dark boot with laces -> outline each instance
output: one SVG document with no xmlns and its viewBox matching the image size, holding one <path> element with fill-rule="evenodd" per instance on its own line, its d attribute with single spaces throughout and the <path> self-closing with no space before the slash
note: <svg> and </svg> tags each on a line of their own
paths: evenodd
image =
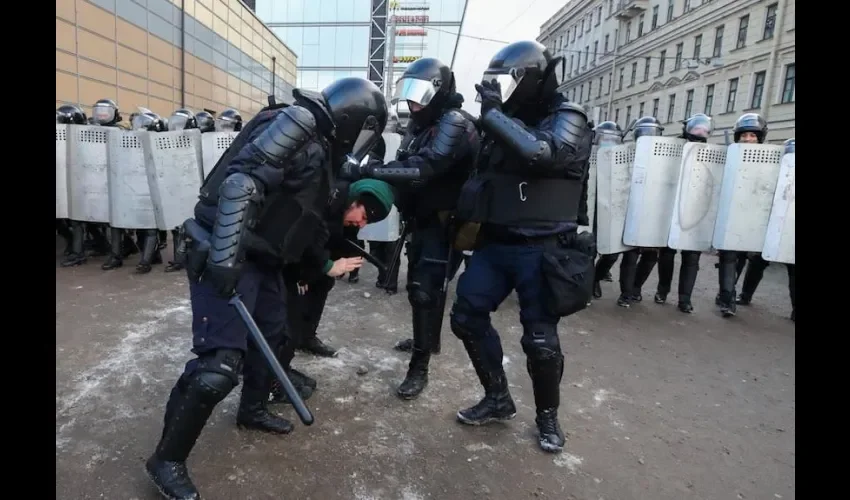
<svg viewBox="0 0 850 500">
<path fill-rule="evenodd" d="M 482 425 L 495 421 L 512 420 L 516 415 L 516 407 L 509 391 L 507 379 L 501 363 L 504 354 L 498 341 L 495 349 L 491 345 L 490 352 L 486 353 L 482 350 L 483 345 L 480 336 L 462 331 L 458 334 L 459 327 L 453 323 L 452 328 L 461 339 L 485 392 L 484 397 L 474 406 L 458 411 L 456 417 L 459 422 L 468 425 Z M 489 337 L 498 339 L 496 332 L 492 331 Z"/>
<path fill-rule="evenodd" d="M 244 429 L 261 431 L 273 434 L 289 434 L 294 428 L 293 423 L 269 411 L 267 407 L 267 402 L 271 387 L 271 380 L 265 387 L 266 390 L 250 388 L 244 383 L 236 420 L 237 426 Z"/>
<path fill-rule="evenodd" d="M 537 414 L 535 421 L 538 431 L 538 441 L 540 446 L 544 451 L 552 453 L 559 453 L 563 450 L 565 443 L 565 437 L 560 427 L 556 408 L 537 410 Z"/>
<path fill-rule="evenodd" d="M 559 349 L 556 351 L 550 348 L 537 346 L 527 351 L 527 369 L 532 381 L 534 395 L 537 414 L 535 421 L 538 431 L 538 444 L 545 452 L 558 453 L 562 451 L 565 443 L 565 438 L 558 421 L 557 412 L 560 402 L 560 383 L 563 373 L 564 359 Z"/>
</svg>

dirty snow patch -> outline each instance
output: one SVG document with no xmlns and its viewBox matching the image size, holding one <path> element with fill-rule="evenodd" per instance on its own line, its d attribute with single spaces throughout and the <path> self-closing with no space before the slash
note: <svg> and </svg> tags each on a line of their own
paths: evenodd
<svg viewBox="0 0 850 500">
<path fill-rule="evenodd" d="M 583 458 L 578 456 L 567 453 L 562 453 L 553 459 L 553 464 L 559 467 L 566 468 L 572 473 L 576 473 L 578 468 L 583 462 Z"/>
</svg>

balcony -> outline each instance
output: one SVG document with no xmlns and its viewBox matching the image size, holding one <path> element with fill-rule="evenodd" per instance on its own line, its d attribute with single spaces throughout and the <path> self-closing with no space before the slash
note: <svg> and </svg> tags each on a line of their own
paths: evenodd
<svg viewBox="0 0 850 500">
<path fill-rule="evenodd" d="M 625 20 L 623 21 L 635 18 L 648 9 L 650 4 L 649 0 L 620 0 L 618 3 L 618 8 L 615 14 L 616 19 Z"/>
</svg>

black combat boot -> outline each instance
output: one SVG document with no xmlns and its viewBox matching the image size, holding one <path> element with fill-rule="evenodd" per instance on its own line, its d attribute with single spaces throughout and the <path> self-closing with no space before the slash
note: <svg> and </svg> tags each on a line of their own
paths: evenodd
<svg viewBox="0 0 850 500">
<path fill-rule="evenodd" d="M 164 270 L 166 272 L 171 272 L 183 270 L 185 267 L 183 263 L 179 262 L 178 254 L 180 250 L 179 233 L 179 229 L 171 230 L 172 236 L 173 260 L 168 263 Z"/>
<path fill-rule="evenodd" d="M 82 223 L 73 220 L 70 224 L 70 229 L 72 236 L 71 252 L 61 261 L 60 265 L 63 267 L 70 267 L 84 264 L 87 260 L 84 249 L 85 231 Z"/>
<path fill-rule="evenodd" d="M 359 270 L 354 270 L 349 273 L 348 278 L 348 282 L 352 284 L 355 284 L 359 282 Z"/>
<path fill-rule="evenodd" d="M 146 472 L 160 492 L 165 498 L 180 500 L 199 500 L 200 495 L 190 478 L 185 463 L 201 432 L 216 405 L 228 394 L 233 385 L 227 376 L 217 373 L 206 372 L 197 374 L 187 380 L 182 377 L 172 391 L 166 407 L 165 423 L 161 439 L 154 453 L 145 464 Z"/>
<path fill-rule="evenodd" d="M 101 266 L 102 270 L 111 270 L 119 268 L 123 266 L 124 246 L 124 237 L 126 232 L 118 228 L 110 228 L 110 252 L 108 258 Z"/>
<path fill-rule="evenodd" d="M 532 381 L 537 416 L 535 420 L 538 430 L 538 441 L 541 448 L 545 451 L 555 453 L 561 452 L 565 443 L 565 438 L 558 421 L 557 416 L 560 400 L 560 382 L 563 374 L 564 360 L 562 353 L 548 351 L 546 359 L 527 359 L 527 369 Z"/>
<path fill-rule="evenodd" d="M 763 277 L 766 266 L 761 262 L 753 258 L 745 269 L 741 292 L 736 302 L 740 305 L 750 305 L 754 294 Z"/>
<path fill-rule="evenodd" d="M 475 405 L 469 408 L 461 410 L 457 413 L 457 420 L 463 424 L 472 425 L 482 425 L 499 420 L 512 420 L 516 415 L 516 408 L 509 391 L 506 375 L 500 362 L 486 363 L 478 342 L 464 338 L 463 342 L 474 368 L 485 391 L 485 397 Z M 487 365 L 493 364 L 492 369 Z"/>
<path fill-rule="evenodd" d="M 94 257 L 98 257 L 108 255 L 110 252 L 110 244 L 105 232 L 106 224 L 93 224 L 85 224 L 85 232 L 89 237 L 84 246 L 87 255 Z"/>
<path fill-rule="evenodd" d="M 736 252 L 725 251 L 721 251 L 719 257 L 718 275 L 720 291 L 716 299 L 717 306 L 719 305 L 722 316 L 726 318 L 735 316 L 736 312 L 735 295 L 736 295 L 735 286 L 737 279 L 737 267 L 740 261 Z"/>
<path fill-rule="evenodd" d="M 397 395 L 401 398 L 407 400 L 416 398 L 428 384 L 428 369 L 430 358 L 432 341 L 431 336 L 435 322 L 433 317 L 439 311 L 432 309 L 426 309 L 415 305 L 412 309 L 413 343 L 412 354 L 407 373 L 404 380 L 397 389 Z"/>
<path fill-rule="evenodd" d="M 699 252 L 683 250 L 681 253 L 681 263 L 679 276 L 678 291 L 679 292 L 678 307 L 679 311 L 689 314 L 693 312 L 693 307 L 691 301 L 691 296 L 695 285 L 699 270 L 699 264 L 700 254 Z"/>
<path fill-rule="evenodd" d="M 289 434 L 294 428 L 293 424 L 289 421 L 270 412 L 267 408 L 267 401 L 270 387 L 264 391 L 248 390 L 246 395 L 246 387 L 243 386 L 242 393 L 236 419 L 238 427 L 250 430 L 256 430 L 276 434 Z"/>
<path fill-rule="evenodd" d="M 135 274 L 148 274 L 152 269 L 152 265 L 158 264 L 162 264 L 162 258 L 158 240 L 158 230 L 145 230 L 144 232 L 140 262 L 136 266 Z"/>
<path fill-rule="evenodd" d="M 299 348 L 299 350 L 321 357 L 335 357 L 337 353 L 337 350 L 325 343 L 314 334 L 305 339 Z"/>
<path fill-rule="evenodd" d="M 304 402 L 309 399 L 315 391 L 317 384 L 316 380 L 297 370 L 290 368 L 286 370 L 286 372 L 299 395 Z M 291 401 L 279 382 L 275 379 L 272 383 L 271 392 L 271 403 L 276 404 L 291 404 Z"/>
</svg>

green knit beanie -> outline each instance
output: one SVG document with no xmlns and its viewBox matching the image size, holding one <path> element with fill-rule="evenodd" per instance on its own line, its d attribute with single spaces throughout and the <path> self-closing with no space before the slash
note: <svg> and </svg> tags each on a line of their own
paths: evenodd
<svg viewBox="0 0 850 500">
<path fill-rule="evenodd" d="M 366 210 L 367 217 L 369 223 L 379 222 L 388 216 L 394 203 L 394 196 L 393 191 L 390 185 L 383 181 L 375 179 L 362 179 L 351 184 L 349 188 L 348 199 L 349 203 L 356 201 L 360 202 Z"/>
</svg>

